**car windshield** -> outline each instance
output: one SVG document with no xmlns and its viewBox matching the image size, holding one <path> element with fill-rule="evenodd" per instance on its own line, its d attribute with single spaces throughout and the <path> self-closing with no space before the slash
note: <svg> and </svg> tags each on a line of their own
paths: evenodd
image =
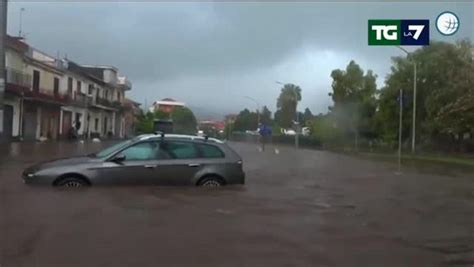
<svg viewBox="0 0 474 267">
<path fill-rule="evenodd" d="M 102 158 L 110 156 L 111 154 L 120 149 L 123 148 L 133 142 L 133 140 L 127 140 L 122 142 L 121 142 L 111 146 L 93 155 L 94 156 L 98 158 Z"/>
</svg>

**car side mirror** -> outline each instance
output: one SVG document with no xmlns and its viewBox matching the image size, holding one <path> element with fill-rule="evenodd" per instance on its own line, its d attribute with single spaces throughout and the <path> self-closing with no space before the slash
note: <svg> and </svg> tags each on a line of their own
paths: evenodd
<svg viewBox="0 0 474 267">
<path fill-rule="evenodd" d="M 122 154 L 117 154 L 119 155 L 114 156 L 112 160 L 113 162 L 120 163 L 124 161 L 125 161 L 126 157 L 126 156 Z"/>
</svg>

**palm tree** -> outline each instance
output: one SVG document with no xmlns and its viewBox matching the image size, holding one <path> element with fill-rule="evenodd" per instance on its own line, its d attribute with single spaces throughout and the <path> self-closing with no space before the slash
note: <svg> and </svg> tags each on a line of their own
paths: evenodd
<svg viewBox="0 0 474 267">
<path fill-rule="evenodd" d="M 297 104 L 301 99 L 301 89 L 299 86 L 292 84 L 285 84 L 281 90 L 280 95 L 277 100 L 277 108 L 281 111 L 281 115 L 280 127 L 290 127 L 292 124 L 292 120 L 295 119 L 297 110 Z"/>
<path fill-rule="evenodd" d="M 291 104 L 296 107 L 297 102 L 301 100 L 301 89 L 299 86 L 292 84 L 285 84 L 281 90 L 280 96 L 279 97 L 277 101 L 277 106 L 278 108 L 282 108 L 288 104 Z"/>
</svg>

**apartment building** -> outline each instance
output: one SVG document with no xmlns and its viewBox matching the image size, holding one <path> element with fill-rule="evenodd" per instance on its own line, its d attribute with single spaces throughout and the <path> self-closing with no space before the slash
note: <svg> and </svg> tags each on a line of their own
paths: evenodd
<svg viewBox="0 0 474 267">
<path fill-rule="evenodd" d="M 5 132 L 14 138 L 30 140 L 55 140 L 61 138 L 68 138 L 72 132 L 84 137 L 124 137 L 126 131 L 125 126 L 124 101 L 126 91 L 131 90 L 131 84 L 126 77 L 120 75 L 115 67 L 105 66 L 81 65 L 67 59 L 57 59 L 30 46 L 18 38 L 7 36 L 6 62 L 7 72 L 5 99 Z"/>
</svg>

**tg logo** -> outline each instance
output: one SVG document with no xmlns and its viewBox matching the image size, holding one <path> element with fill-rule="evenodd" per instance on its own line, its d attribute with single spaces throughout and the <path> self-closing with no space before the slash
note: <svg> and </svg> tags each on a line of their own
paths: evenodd
<svg viewBox="0 0 474 267">
<path fill-rule="evenodd" d="M 368 37 L 369 45 L 429 45 L 429 20 L 368 20 Z"/>
</svg>

